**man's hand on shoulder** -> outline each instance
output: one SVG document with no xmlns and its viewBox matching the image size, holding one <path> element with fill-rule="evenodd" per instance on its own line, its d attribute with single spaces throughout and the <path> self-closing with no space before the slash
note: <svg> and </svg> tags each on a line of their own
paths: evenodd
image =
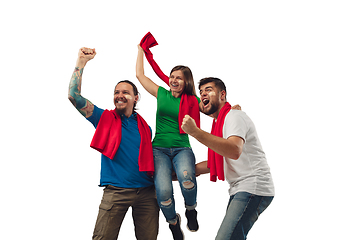
<svg viewBox="0 0 360 240">
<path fill-rule="evenodd" d="M 242 110 L 240 105 L 238 104 L 235 105 L 230 108 L 233 110 Z"/>
</svg>

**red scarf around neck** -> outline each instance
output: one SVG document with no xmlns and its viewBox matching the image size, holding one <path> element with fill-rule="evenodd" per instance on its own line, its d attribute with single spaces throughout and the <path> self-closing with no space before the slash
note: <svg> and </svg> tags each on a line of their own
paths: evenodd
<svg viewBox="0 0 360 240">
<path fill-rule="evenodd" d="M 210 170 L 210 180 L 214 182 L 216 182 L 217 178 L 220 180 L 225 180 L 224 173 L 224 161 L 223 156 L 213 151 L 212 149 L 208 148 L 208 167 Z M 223 136 L 223 127 L 225 118 L 227 114 L 231 109 L 231 106 L 227 101 L 224 106 L 221 109 L 218 116 L 216 122 L 214 118 L 212 126 L 211 134 L 222 138 Z"/>
<path fill-rule="evenodd" d="M 200 129 L 200 117 L 199 104 L 196 97 L 194 95 L 182 94 L 180 103 L 178 119 L 179 125 L 179 130 L 181 134 L 185 134 L 181 127 L 184 116 L 188 115 L 194 119 L 197 125 Z M 157 75 L 161 79 L 169 86 L 169 77 L 164 74 L 158 65 L 154 60 L 153 55 L 149 49 L 154 46 L 158 45 L 158 43 L 149 31 L 143 38 L 140 43 L 140 45 L 144 51 L 146 57 L 149 63 Z"/>
<path fill-rule="evenodd" d="M 105 109 L 100 119 L 91 143 L 89 146 L 97 150 L 112 160 L 114 157 L 120 145 L 121 139 L 121 135 L 122 125 L 121 118 L 114 109 L 110 111 Z M 138 156 L 139 171 L 146 171 L 149 175 L 153 175 L 154 169 L 153 155 L 151 139 L 151 132 L 149 127 L 145 120 L 138 114 L 136 114 L 137 118 L 138 127 L 141 139 L 140 145 L 139 158 Z"/>
</svg>

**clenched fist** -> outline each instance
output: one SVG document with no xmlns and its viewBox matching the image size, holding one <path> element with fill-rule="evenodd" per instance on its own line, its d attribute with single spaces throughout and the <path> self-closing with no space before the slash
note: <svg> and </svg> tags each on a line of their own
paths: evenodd
<svg viewBox="0 0 360 240">
<path fill-rule="evenodd" d="M 196 125 L 196 124 L 195 120 L 188 115 L 185 115 L 183 119 L 182 126 L 181 126 L 184 131 L 185 132 L 190 135 L 193 135 L 196 131 L 199 128 Z"/>
<path fill-rule="evenodd" d="M 80 67 L 84 67 L 88 61 L 94 58 L 96 54 L 95 48 L 91 49 L 92 48 L 81 47 L 78 54 L 77 66 Z"/>
</svg>

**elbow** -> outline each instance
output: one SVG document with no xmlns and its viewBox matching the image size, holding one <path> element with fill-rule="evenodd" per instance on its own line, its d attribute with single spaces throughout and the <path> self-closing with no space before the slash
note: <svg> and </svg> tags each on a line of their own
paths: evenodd
<svg viewBox="0 0 360 240">
<path fill-rule="evenodd" d="M 136 77 L 138 80 L 142 85 L 146 82 L 146 75 L 145 77 L 144 73 L 138 73 L 137 72 Z"/>
<path fill-rule="evenodd" d="M 232 156 L 229 158 L 236 160 L 240 158 L 242 152 L 242 148 L 238 147 L 235 151 L 234 149 Z"/>
<path fill-rule="evenodd" d="M 145 76 L 143 71 L 141 71 L 137 70 L 136 73 L 136 78 L 139 80 L 143 79 Z"/>
<path fill-rule="evenodd" d="M 234 141 L 229 150 L 230 150 L 232 157 L 231 155 L 231 159 L 237 160 L 238 159 L 239 159 L 242 153 L 243 148 L 244 144 L 244 140 L 241 138 L 239 138 L 235 137 L 237 138 L 233 138 L 230 140 Z"/>
<path fill-rule="evenodd" d="M 75 106 L 76 106 L 76 102 L 74 98 L 74 97 L 69 94 L 68 93 L 68 98 L 71 103 Z"/>
<path fill-rule="evenodd" d="M 234 155 L 230 158 L 236 160 L 240 158 L 241 153 L 235 153 L 237 154 L 232 154 Z"/>
<path fill-rule="evenodd" d="M 141 73 L 141 71 L 137 70 L 136 70 L 136 78 L 140 80 L 140 78 L 145 74 Z"/>
</svg>

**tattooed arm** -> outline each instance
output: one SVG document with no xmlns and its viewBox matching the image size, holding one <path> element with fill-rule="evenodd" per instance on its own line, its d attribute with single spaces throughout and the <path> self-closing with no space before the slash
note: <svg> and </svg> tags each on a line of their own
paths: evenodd
<svg viewBox="0 0 360 240">
<path fill-rule="evenodd" d="M 95 49 L 85 48 L 84 47 L 79 50 L 78 58 L 76 64 L 76 66 L 69 84 L 68 98 L 75 107 L 83 116 L 87 118 L 92 115 L 94 109 L 94 105 L 90 101 L 85 98 L 81 96 L 81 90 L 82 76 L 84 68 L 87 62 L 95 57 L 96 54 Z"/>
</svg>

